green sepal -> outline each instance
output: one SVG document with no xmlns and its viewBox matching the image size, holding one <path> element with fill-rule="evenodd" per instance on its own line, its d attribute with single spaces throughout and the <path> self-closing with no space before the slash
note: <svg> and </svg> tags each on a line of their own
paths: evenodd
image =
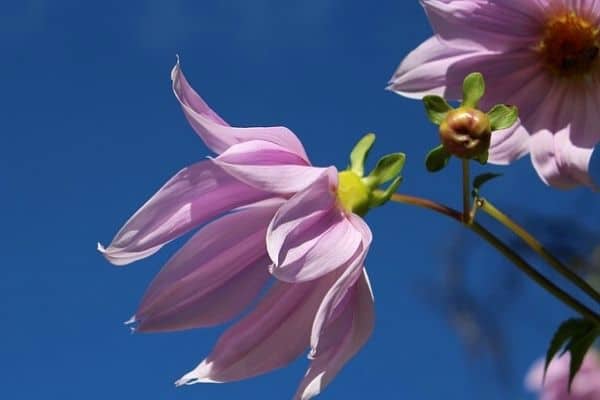
<svg viewBox="0 0 600 400">
<path fill-rule="evenodd" d="M 473 197 L 478 197 L 479 193 L 479 189 L 486 183 L 491 180 L 501 176 L 503 175 L 499 173 L 493 173 L 489 172 L 487 173 L 483 173 L 475 177 L 473 181 L 473 188 L 472 193 Z"/>
<path fill-rule="evenodd" d="M 364 164 L 369 152 L 373 145 L 376 137 L 374 133 L 369 133 L 363 137 L 357 142 L 352 151 L 350 155 L 350 164 L 349 169 L 355 173 L 361 178 L 364 174 Z"/>
<path fill-rule="evenodd" d="M 568 351 L 571 356 L 569 371 L 569 377 L 568 388 L 570 392 L 572 382 L 575 376 L 581 367 L 585 355 L 596 339 L 600 334 L 600 326 L 590 321 L 583 319 L 569 319 L 560 325 L 558 329 L 555 333 L 547 350 L 544 369 L 544 378 L 548 367 L 553 358 L 559 351 L 564 346 L 563 354 Z"/>
<path fill-rule="evenodd" d="M 426 157 L 426 162 L 425 160 L 426 167 L 429 172 L 436 172 L 442 170 L 447 164 L 450 158 L 450 154 L 446 151 L 442 145 L 435 148 L 428 153 Z"/>
<path fill-rule="evenodd" d="M 425 108 L 427 116 L 431 122 L 437 125 L 440 125 L 446 117 L 447 113 L 453 109 L 447 102 L 444 98 L 434 95 L 428 95 L 423 98 L 423 101 Z"/>
<path fill-rule="evenodd" d="M 470 74 L 464 79 L 463 84 L 463 98 L 461 106 L 476 108 L 480 99 L 483 97 L 485 90 L 485 84 L 484 79 L 482 74 L 478 72 L 475 72 Z"/>
<path fill-rule="evenodd" d="M 394 153 L 383 156 L 378 162 L 375 167 L 365 179 L 365 183 L 372 188 L 374 188 L 384 183 L 397 177 L 403 169 L 406 157 L 404 153 Z"/>
<path fill-rule="evenodd" d="M 474 157 L 474 161 L 475 159 L 479 164 L 484 165 L 486 165 L 488 160 L 489 154 L 488 150 L 487 152 L 486 150 L 485 152 L 478 155 Z"/>
<path fill-rule="evenodd" d="M 382 191 L 376 192 L 372 192 L 371 197 L 369 201 L 369 208 L 374 208 L 382 205 L 390 200 L 391 196 L 395 193 L 399 186 L 403 178 L 398 175 L 386 189 L 385 191 L 381 192 Z"/>
<path fill-rule="evenodd" d="M 516 106 L 501 104 L 496 104 L 487 114 L 490 119 L 491 127 L 492 131 L 504 129 L 511 127 L 518 119 L 518 109 Z"/>
</svg>

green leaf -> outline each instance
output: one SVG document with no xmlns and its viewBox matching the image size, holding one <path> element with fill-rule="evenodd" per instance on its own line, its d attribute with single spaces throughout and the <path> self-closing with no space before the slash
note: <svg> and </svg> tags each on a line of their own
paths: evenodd
<svg viewBox="0 0 600 400">
<path fill-rule="evenodd" d="M 425 160 L 426 167 L 429 172 L 436 172 L 442 170 L 447 164 L 450 158 L 450 154 L 446 151 L 442 145 L 435 148 L 428 153 L 426 157 L 426 162 Z"/>
<path fill-rule="evenodd" d="M 483 173 L 475 177 L 473 183 L 473 195 L 477 197 L 480 187 L 489 181 L 498 177 L 502 176 L 502 174 L 498 173 L 493 173 L 489 172 L 487 173 Z"/>
<path fill-rule="evenodd" d="M 394 153 L 383 156 L 378 162 L 375 167 L 366 180 L 370 186 L 375 187 L 379 185 L 395 178 L 400 174 L 404 165 L 406 157 L 404 153 Z"/>
<path fill-rule="evenodd" d="M 558 352 L 564 345 L 573 335 L 577 333 L 577 330 L 581 320 L 575 319 L 569 319 L 561 324 L 551 340 L 550 345 L 546 353 L 545 363 L 544 370 L 544 377 L 550 363 L 554 357 Z"/>
<path fill-rule="evenodd" d="M 385 191 L 381 192 L 372 192 L 371 198 L 369 202 L 369 208 L 372 208 L 380 206 L 390 200 L 391 196 L 395 193 L 399 186 L 402 180 L 402 177 L 398 176 L 392 182 Z"/>
<path fill-rule="evenodd" d="M 462 106 L 476 108 L 485 91 L 485 84 L 484 79 L 482 74 L 478 72 L 475 72 L 470 74 L 464 79 L 463 84 L 463 97 Z"/>
<path fill-rule="evenodd" d="M 580 369 L 586 354 L 595 341 L 596 338 L 600 335 L 600 331 L 592 326 L 588 333 L 577 339 L 573 339 L 572 342 L 568 345 L 571 356 L 569 371 L 569 377 L 568 390 L 570 392 L 573 379 Z"/>
<path fill-rule="evenodd" d="M 514 106 L 502 104 L 498 104 L 493 107 L 487 114 L 490 119 L 492 132 L 493 131 L 504 129 L 511 127 L 518 119 L 518 108 Z"/>
<path fill-rule="evenodd" d="M 425 107 L 426 113 L 430 121 L 437 125 L 440 125 L 446 117 L 447 113 L 453 109 L 447 102 L 445 99 L 439 96 L 430 95 L 423 98 L 423 102 Z"/>
<path fill-rule="evenodd" d="M 553 337 L 546 355 L 544 375 L 551 361 L 559 350 L 567 343 L 564 347 L 563 353 L 567 351 L 570 353 L 571 357 L 569 369 L 569 380 L 568 387 L 570 392 L 571 385 L 574 378 L 581 367 L 585 355 L 600 334 L 600 326 L 593 322 L 583 319 L 570 319 L 563 323 L 558 329 Z"/>
<path fill-rule="evenodd" d="M 488 160 L 489 154 L 489 152 L 488 151 L 484 151 L 486 152 L 480 154 L 473 158 L 478 162 L 478 163 L 482 165 L 486 165 Z"/>
<path fill-rule="evenodd" d="M 374 143 L 376 137 L 374 133 L 369 133 L 359 140 L 353 149 L 350 155 L 350 169 L 354 172 L 361 178 L 364 174 L 364 165 L 366 158 Z"/>
</svg>

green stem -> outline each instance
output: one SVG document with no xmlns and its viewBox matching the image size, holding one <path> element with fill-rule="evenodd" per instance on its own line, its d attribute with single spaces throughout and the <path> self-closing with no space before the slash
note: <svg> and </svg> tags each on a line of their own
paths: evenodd
<svg viewBox="0 0 600 400">
<path fill-rule="evenodd" d="M 428 209 L 449 217 L 461 223 L 484 239 L 544 289 L 587 319 L 600 325 L 600 316 L 566 292 L 561 289 L 541 274 L 514 251 L 497 237 L 482 226 L 475 222 L 468 224 L 464 221 L 462 213 L 447 206 L 430 200 L 412 196 L 399 194 L 393 194 L 390 200 L 400 203 L 412 205 Z"/>
<path fill-rule="evenodd" d="M 471 186 L 470 179 L 469 159 L 462 159 L 462 186 L 463 208 L 463 214 L 462 216 L 463 220 L 466 224 L 470 224 L 472 222 L 471 215 L 471 207 L 470 200 L 471 198 L 470 191 Z"/>
<path fill-rule="evenodd" d="M 564 264 L 556 257 L 547 250 L 536 238 L 498 209 L 490 202 L 484 199 L 479 199 L 477 202 L 479 207 L 483 211 L 499 222 L 516 235 L 561 275 L 570 281 L 582 290 L 598 303 L 600 303 L 600 294 L 590 285 L 586 281 Z"/>
</svg>

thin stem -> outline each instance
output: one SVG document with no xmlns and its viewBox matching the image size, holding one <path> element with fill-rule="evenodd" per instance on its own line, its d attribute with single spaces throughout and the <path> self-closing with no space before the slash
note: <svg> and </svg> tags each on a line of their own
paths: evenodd
<svg viewBox="0 0 600 400">
<path fill-rule="evenodd" d="M 413 205 L 432 210 L 439 213 L 454 219 L 459 222 L 462 222 L 462 214 L 458 211 L 452 208 L 434 201 L 418 197 L 402 194 L 394 193 L 389 200 L 399 203 Z"/>
<path fill-rule="evenodd" d="M 469 159 L 462 159 L 462 188 L 463 210 L 463 221 L 468 224 L 472 223 L 471 214 L 471 209 L 470 198 L 471 200 L 470 189 L 471 186 L 470 179 Z"/>
<path fill-rule="evenodd" d="M 564 264 L 556 257 L 547 250 L 536 238 L 498 209 L 490 202 L 484 199 L 478 199 L 478 205 L 483 211 L 502 224 L 517 236 L 561 275 L 570 281 L 582 290 L 598 303 L 600 303 L 600 294 L 590 285 L 586 281 Z"/>
<path fill-rule="evenodd" d="M 514 251 L 497 237 L 482 226 L 475 222 L 468 224 L 463 220 L 463 215 L 458 211 L 447 206 L 430 200 L 408 195 L 394 194 L 390 200 L 400 203 L 412 205 L 428 209 L 449 217 L 461 223 L 484 239 L 518 267 L 522 271 L 547 291 L 584 317 L 600 325 L 600 316 L 566 292 L 561 289 L 541 274 Z"/>
<path fill-rule="evenodd" d="M 565 291 L 561 289 L 535 269 L 508 246 L 486 229 L 475 222 L 467 226 L 483 238 L 517 266 L 521 270 L 537 283 L 564 303 L 576 311 L 585 318 L 600 325 L 600 316 L 583 304 L 581 303 Z"/>
</svg>

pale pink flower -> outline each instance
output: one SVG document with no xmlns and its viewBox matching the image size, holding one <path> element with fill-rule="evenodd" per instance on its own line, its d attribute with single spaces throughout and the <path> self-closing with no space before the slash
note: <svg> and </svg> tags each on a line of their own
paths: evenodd
<svg viewBox="0 0 600 400">
<path fill-rule="evenodd" d="M 372 294 L 364 266 L 364 260 L 372 239 L 370 230 L 362 218 L 343 207 L 338 196 L 338 172 L 334 167 L 320 168 L 311 166 L 301 143 L 291 131 L 283 127 L 236 128 L 230 126 L 210 108 L 188 84 L 178 63 L 172 71 L 173 88 L 187 118 L 200 137 L 218 156 L 183 169 L 170 180 L 127 221 L 107 248 L 98 247 L 108 260 L 117 265 L 124 265 L 152 254 L 168 242 L 204 224 L 166 264 L 151 284 L 131 322 L 142 332 L 171 331 L 221 324 L 241 314 L 269 283 L 270 273 L 278 279 L 252 310 L 223 334 L 211 354 L 194 369 L 179 380 L 177 385 L 205 382 L 224 382 L 245 379 L 286 365 L 310 348 L 311 365 L 296 394 L 297 399 L 308 399 L 319 393 L 367 340 L 373 328 L 374 319 Z"/>
<path fill-rule="evenodd" d="M 543 181 L 552 186 L 566 188 L 581 185 L 595 186 L 588 173 L 592 153 L 600 138 L 600 32 L 600 1 L 589 0 L 421 0 L 435 33 L 405 58 L 391 79 L 389 89 L 407 97 L 420 98 L 428 94 L 436 94 L 452 99 L 459 99 L 462 80 L 468 74 L 475 71 L 483 73 L 488 88 L 482 103 L 483 108 L 499 103 L 513 104 L 519 107 L 520 121 L 508 130 L 493 133 L 489 161 L 496 164 L 507 164 L 529 153 L 534 167 Z"/>
<path fill-rule="evenodd" d="M 590 349 L 586 355 L 583 361 L 581 368 L 573 380 L 570 393 L 569 394 L 568 387 L 570 354 L 566 353 L 560 357 L 555 357 L 550 364 L 544 380 L 544 360 L 540 359 L 530 369 L 525 379 L 525 386 L 530 390 L 538 393 L 540 400 L 600 400 L 600 356 L 597 351 Z"/>
</svg>

